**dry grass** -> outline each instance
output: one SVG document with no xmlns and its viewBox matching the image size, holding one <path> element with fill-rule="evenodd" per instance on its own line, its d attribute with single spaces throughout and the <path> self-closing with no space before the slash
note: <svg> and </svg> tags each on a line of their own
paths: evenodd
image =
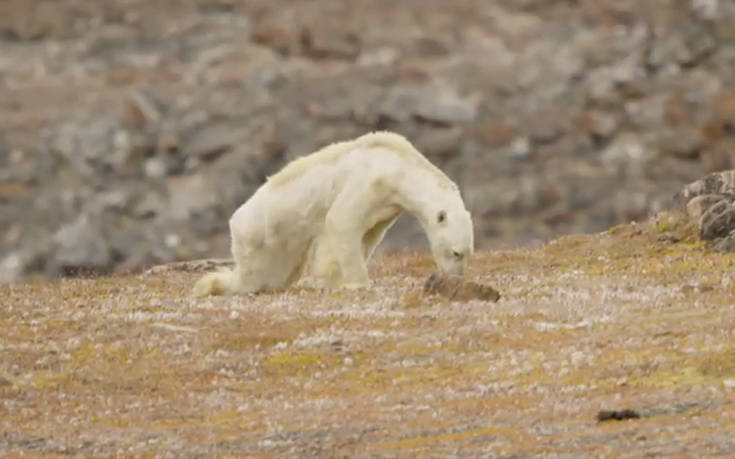
<svg viewBox="0 0 735 459">
<path fill-rule="evenodd" d="M 538 249 L 477 253 L 469 277 L 496 286 L 503 296 L 499 303 L 476 302 L 454 303 L 421 294 L 421 285 L 434 267 L 425 253 L 381 258 L 372 265 L 373 288 L 354 292 L 324 292 L 302 288 L 275 295 L 192 300 L 186 294 L 198 274 L 165 270 L 135 277 L 84 279 L 0 287 L 0 452 L 11 454 L 146 455 L 160 453 L 188 456 L 243 455 L 270 456 L 607 456 L 682 455 L 707 456 L 732 454 L 735 449 L 735 342 L 735 285 L 732 268 L 735 256 L 708 253 L 678 221 L 616 227 L 604 234 L 566 237 Z M 594 417 L 600 409 L 638 409 L 642 419 L 598 423 Z"/>
</svg>

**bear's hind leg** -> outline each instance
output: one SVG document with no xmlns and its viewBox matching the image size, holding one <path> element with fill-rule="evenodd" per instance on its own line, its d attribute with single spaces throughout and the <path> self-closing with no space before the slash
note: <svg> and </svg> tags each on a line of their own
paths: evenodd
<svg viewBox="0 0 735 459">
<path fill-rule="evenodd" d="M 307 273 L 310 278 L 312 286 L 320 288 L 326 287 L 331 288 L 337 288 L 341 283 L 341 270 L 337 259 L 326 237 L 323 234 L 313 240 L 309 255 Z"/>
<path fill-rule="evenodd" d="M 234 288 L 237 293 L 256 293 L 282 290 L 289 287 L 301 277 L 305 260 L 305 255 L 298 256 L 293 258 L 285 257 L 283 251 L 275 250 L 252 251 L 249 256 L 236 266 L 234 273 L 235 277 Z"/>
<path fill-rule="evenodd" d="M 305 257 L 304 253 L 291 253 L 288 249 L 288 244 L 274 244 L 270 246 L 263 244 L 252 244 L 243 238 L 234 238 L 232 246 L 232 251 L 235 264 L 233 272 L 233 290 L 237 293 L 255 293 L 285 289 L 300 277 Z"/>
</svg>

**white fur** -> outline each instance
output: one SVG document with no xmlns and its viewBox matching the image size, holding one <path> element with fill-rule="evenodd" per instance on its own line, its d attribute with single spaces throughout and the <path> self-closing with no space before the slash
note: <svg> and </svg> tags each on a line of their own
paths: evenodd
<svg viewBox="0 0 735 459">
<path fill-rule="evenodd" d="M 293 161 L 266 182 L 230 218 L 231 246 L 235 264 L 234 271 L 208 274 L 194 286 L 196 296 L 221 293 L 247 293 L 284 289 L 306 273 L 333 288 L 366 286 L 369 282 L 367 262 L 389 228 L 404 210 L 418 217 L 429 239 L 433 256 L 440 269 L 447 274 L 462 275 L 473 252 L 473 231 L 471 217 L 464 205 L 456 185 L 400 135 L 388 132 L 368 133 L 351 141 L 337 143 Z"/>
</svg>

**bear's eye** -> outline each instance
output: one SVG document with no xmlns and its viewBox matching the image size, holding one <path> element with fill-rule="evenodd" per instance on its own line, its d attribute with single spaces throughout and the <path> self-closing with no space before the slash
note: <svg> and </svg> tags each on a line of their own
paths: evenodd
<svg viewBox="0 0 735 459">
<path fill-rule="evenodd" d="M 440 211 L 437 216 L 437 222 L 439 223 L 443 223 L 446 219 L 446 212 L 442 211 Z"/>
</svg>

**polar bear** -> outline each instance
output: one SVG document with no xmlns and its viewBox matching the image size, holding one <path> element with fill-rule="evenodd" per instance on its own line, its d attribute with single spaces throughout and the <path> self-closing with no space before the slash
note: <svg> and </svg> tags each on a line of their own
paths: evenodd
<svg viewBox="0 0 735 459">
<path fill-rule="evenodd" d="M 389 228 L 404 211 L 416 216 L 428 237 L 434 260 L 444 274 L 463 275 L 474 249 L 472 219 L 455 184 L 416 149 L 407 139 L 396 133 L 382 131 L 369 133 L 352 140 L 331 144 L 312 154 L 296 159 L 272 176 L 234 213 L 229 221 L 234 270 L 207 274 L 194 285 L 193 294 L 200 297 L 210 294 L 254 293 L 284 289 L 305 275 L 328 288 L 360 288 L 369 285 L 367 262 Z"/>
</svg>

